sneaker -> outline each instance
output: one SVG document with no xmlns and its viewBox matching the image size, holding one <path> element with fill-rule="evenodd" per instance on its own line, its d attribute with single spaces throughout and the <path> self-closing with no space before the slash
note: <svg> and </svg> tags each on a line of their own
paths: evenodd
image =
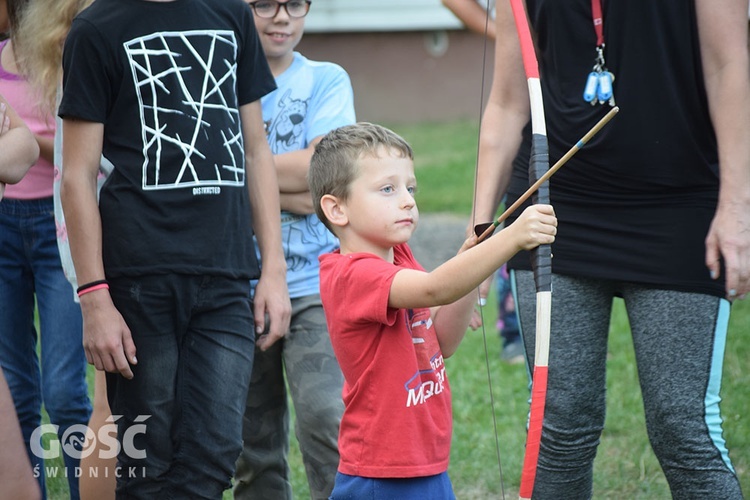
<svg viewBox="0 0 750 500">
<path fill-rule="evenodd" d="M 519 364 L 525 362 L 525 355 L 522 343 L 520 339 L 515 341 L 511 342 L 503 347 L 501 354 L 501 360 L 506 363 L 511 364 Z"/>
</svg>

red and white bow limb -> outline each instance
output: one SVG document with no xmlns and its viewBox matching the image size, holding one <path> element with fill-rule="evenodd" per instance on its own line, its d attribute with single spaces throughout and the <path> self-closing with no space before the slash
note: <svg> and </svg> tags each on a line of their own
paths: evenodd
<svg viewBox="0 0 750 500">
<path fill-rule="evenodd" d="M 530 499 L 533 492 L 542 432 L 547 388 L 551 314 L 551 246 L 543 245 L 532 251 L 532 265 L 536 288 L 537 307 L 536 316 L 536 334 L 529 423 L 519 495 L 520 499 Z M 529 167 L 530 185 L 543 176 L 549 168 L 549 159 L 544 110 L 537 59 L 530 31 L 529 23 L 523 0 L 510 0 L 521 48 L 523 63 L 528 83 L 531 113 L 532 135 L 532 144 Z M 548 182 L 544 182 L 533 198 L 534 203 L 550 204 Z"/>
</svg>

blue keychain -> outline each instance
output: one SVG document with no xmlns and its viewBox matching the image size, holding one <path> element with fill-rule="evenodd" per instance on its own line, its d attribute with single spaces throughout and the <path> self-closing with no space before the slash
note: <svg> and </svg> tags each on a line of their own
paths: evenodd
<svg viewBox="0 0 750 500">
<path fill-rule="evenodd" d="M 614 75 L 606 67 L 604 57 L 604 46 L 602 45 L 596 48 L 597 53 L 592 71 L 588 75 L 584 89 L 583 96 L 584 100 L 592 105 L 601 104 L 608 102 L 610 106 L 615 106 L 613 91 L 613 87 Z"/>
<path fill-rule="evenodd" d="M 598 84 L 597 97 L 601 104 L 602 103 L 611 99 L 613 94 L 613 90 L 612 86 L 613 74 L 607 71 L 602 71 L 598 76 Z"/>
<path fill-rule="evenodd" d="M 599 74 L 593 70 L 588 76 L 584 90 L 583 95 L 584 100 L 590 103 L 596 99 L 597 95 L 597 89 L 599 85 Z"/>
</svg>

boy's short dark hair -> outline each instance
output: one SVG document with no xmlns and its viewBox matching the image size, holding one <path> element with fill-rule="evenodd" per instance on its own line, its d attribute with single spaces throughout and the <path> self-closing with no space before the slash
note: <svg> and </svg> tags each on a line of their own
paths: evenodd
<svg viewBox="0 0 750 500">
<path fill-rule="evenodd" d="M 308 180 L 316 214 L 326 227 L 333 233 L 333 228 L 320 207 L 321 198 L 327 194 L 343 200 L 348 198 L 350 186 L 357 174 L 357 163 L 360 158 L 369 156 L 378 157 L 383 149 L 400 157 L 413 160 L 413 152 L 411 146 L 398 134 L 380 125 L 364 122 L 340 127 L 331 131 L 316 145 L 308 175 Z"/>
</svg>

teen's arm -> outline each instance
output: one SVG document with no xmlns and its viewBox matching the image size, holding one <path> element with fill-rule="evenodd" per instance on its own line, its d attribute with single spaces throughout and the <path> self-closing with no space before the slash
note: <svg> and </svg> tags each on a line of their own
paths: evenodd
<svg viewBox="0 0 750 500">
<path fill-rule="evenodd" d="M 61 198 L 65 216 L 72 257 L 79 285 L 105 279 L 102 256 L 102 240 L 101 221 L 96 196 L 97 178 L 101 155 L 104 126 L 99 123 L 70 119 L 63 119 L 63 173 L 61 183 Z M 136 364 L 136 350 L 130 331 L 122 317 L 113 304 L 108 290 L 100 289 L 80 296 L 83 319 L 83 344 L 88 362 L 98 369 L 113 373 L 118 372 L 128 379 L 134 377 L 129 364 Z"/>
<path fill-rule="evenodd" d="M 258 347 L 264 351 L 285 335 L 288 329 L 291 315 L 291 306 L 286 281 L 287 267 L 282 248 L 280 220 L 279 186 L 271 152 L 264 131 L 260 101 L 256 101 L 240 107 L 245 148 L 247 181 L 253 217 L 253 229 L 257 238 L 262 264 L 261 275 L 255 290 L 254 307 L 256 334 L 260 335 L 267 327 L 268 335 L 261 335 L 257 341 Z M 269 325 L 265 325 L 265 315 L 268 315 Z"/>
<path fill-rule="evenodd" d="M 283 194 L 305 192 L 309 194 L 309 188 L 307 180 L 307 174 L 309 170 L 310 161 L 314 152 L 315 146 L 322 138 L 322 135 L 314 139 L 306 148 L 295 151 L 274 155 L 273 158 L 276 169 L 280 192 Z M 287 208 L 282 203 L 281 208 L 290 211 L 295 212 Z"/>
<path fill-rule="evenodd" d="M 713 275 L 718 277 L 721 268 L 720 261 L 724 262 L 727 296 L 731 299 L 742 297 L 750 291 L 750 88 L 748 54 L 748 28 L 745 18 L 748 8 L 748 0 L 735 0 L 718 3 L 708 0 L 697 0 L 696 5 L 705 83 L 709 108 L 717 139 L 720 169 L 720 188 L 718 206 L 706 240 L 706 264 Z"/>
<path fill-rule="evenodd" d="M 314 208 L 311 195 L 309 191 L 294 193 L 280 193 L 280 205 L 283 210 L 296 214 L 308 215 L 314 213 Z"/>
<path fill-rule="evenodd" d="M 314 209 L 307 179 L 310 163 L 315 147 L 322 137 L 318 135 L 307 148 L 291 152 L 275 155 L 273 157 L 280 189 L 280 206 L 282 210 L 298 214 L 314 214 Z"/>
<path fill-rule="evenodd" d="M 14 184 L 20 181 L 31 166 L 37 161 L 39 154 L 39 148 L 32 133 L 5 100 L 0 95 L 0 152 L 0 183 Z"/>
<path fill-rule="evenodd" d="M 39 156 L 52 163 L 54 162 L 54 137 L 44 137 L 40 135 L 35 135 L 36 142 L 39 146 L 40 152 Z"/>
</svg>

